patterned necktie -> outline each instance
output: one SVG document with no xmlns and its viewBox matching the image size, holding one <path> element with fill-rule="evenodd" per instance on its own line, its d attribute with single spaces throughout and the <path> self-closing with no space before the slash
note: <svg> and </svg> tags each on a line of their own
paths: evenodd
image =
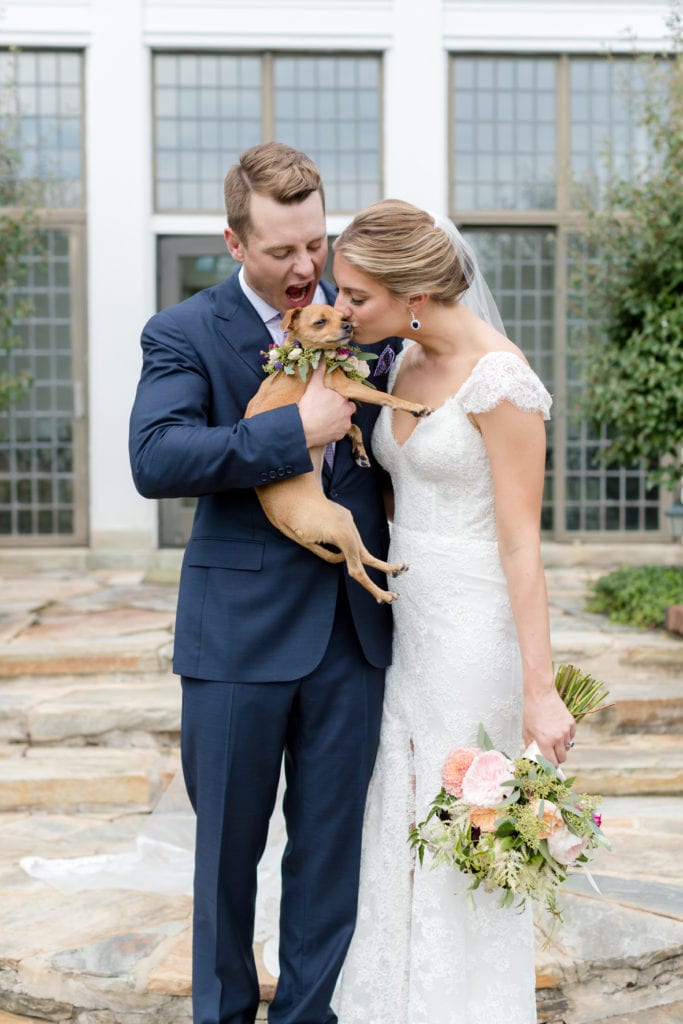
<svg viewBox="0 0 683 1024">
<path fill-rule="evenodd" d="M 331 471 L 333 466 L 335 451 L 336 442 L 331 442 L 326 445 L 324 455 L 325 461 Z"/>
</svg>

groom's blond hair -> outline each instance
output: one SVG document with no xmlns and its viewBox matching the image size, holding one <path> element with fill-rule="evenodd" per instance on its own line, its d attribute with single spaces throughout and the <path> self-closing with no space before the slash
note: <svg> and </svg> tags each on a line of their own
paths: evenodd
<svg viewBox="0 0 683 1024">
<path fill-rule="evenodd" d="M 434 223 L 434 216 L 402 200 L 388 199 L 377 202 L 358 214 L 351 223 L 334 242 L 334 251 L 344 257 L 352 265 L 378 282 L 399 299 L 426 292 L 434 302 L 453 303 L 468 289 L 465 273 L 448 235 Z"/>
<path fill-rule="evenodd" d="M 242 242 L 246 243 L 252 227 L 250 208 L 251 194 L 257 193 L 285 205 L 300 203 L 313 193 L 319 192 L 324 211 L 325 203 L 322 179 L 315 163 L 304 153 L 290 146 L 276 142 L 267 142 L 252 147 L 244 151 L 236 164 L 231 167 L 224 180 L 224 196 L 228 224 Z"/>
</svg>

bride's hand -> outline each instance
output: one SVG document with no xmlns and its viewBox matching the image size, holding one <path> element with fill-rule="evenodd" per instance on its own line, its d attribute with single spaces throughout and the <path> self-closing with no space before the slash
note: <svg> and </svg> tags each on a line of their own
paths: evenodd
<svg viewBox="0 0 683 1024">
<path fill-rule="evenodd" d="M 573 744 L 576 724 L 553 684 L 552 688 L 524 697 L 523 736 L 525 744 L 536 742 L 543 757 L 557 766 L 566 760 L 568 751 Z"/>
</svg>

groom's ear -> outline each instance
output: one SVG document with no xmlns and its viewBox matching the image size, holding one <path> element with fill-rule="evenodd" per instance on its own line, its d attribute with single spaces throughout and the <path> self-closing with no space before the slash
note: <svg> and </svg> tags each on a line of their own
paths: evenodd
<svg viewBox="0 0 683 1024">
<path fill-rule="evenodd" d="M 243 263 L 245 258 L 244 247 L 240 239 L 232 229 L 228 227 L 224 231 L 224 238 L 229 254 L 238 262 Z"/>
</svg>

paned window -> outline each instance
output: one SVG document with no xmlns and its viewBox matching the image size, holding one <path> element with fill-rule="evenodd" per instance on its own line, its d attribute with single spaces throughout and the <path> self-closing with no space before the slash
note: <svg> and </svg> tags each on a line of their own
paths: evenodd
<svg viewBox="0 0 683 1024">
<path fill-rule="evenodd" d="M 246 147 L 274 138 L 304 150 L 318 165 L 324 179 L 328 212 L 351 212 L 380 198 L 380 59 L 374 55 L 345 56 L 193 54 L 157 53 L 154 59 L 155 203 L 157 211 L 223 211 L 222 182 L 228 168 Z"/>
<path fill-rule="evenodd" d="M 454 139 L 453 164 L 455 170 L 453 204 L 457 210 L 498 209 L 547 209 L 555 206 L 556 96 L 556 61 L 548 58 L 507 58 L 459 57 L 454 61 L 453 76 Z"/>
<path fill-rule="evenodd" d="M 518 343 L 553 396 L 552 422 L 548 425 L 548 461 L 543 513 L 543 528 L 557 538 L 635 533 L 663 534 L 659 489 L 648 486 L 647 466 L 622 468 L 605 465 L 596 457 L 608 440 L 591 426 L 581 407 L 581 295 L 575 257 L 569 258 L 570 243 L 579 228 L 574 180 L 595 196 L 604 177 L 606 157 L 619 175 L 628 176 L 643 168 L 648 155 L 644 136 L 628 94 L 628 84 L 636 89 L 640 67 L 629 58 L 491 56 L 454 55 L 452 59 L 451 152 L 451 215 L 473 242 L 510 337 Z"/>
<path fill-rule="evenodd" d="M 227 169 L 242 150 L 261 140 L 261 62 L 259 57 L 204 54 L 157 54 L 154 63 L 156 173 L 156 209 L 161 210 L 214 210 L 222 208 L 222 182 Z"/>
<path fill-rule="evenodd" d="M 47 182 L 47 205 L 54 207 L 77 207 L 83 205 L 83 155 L 82 125 L 83 111 L 82 56 L 77 52 L 34 51 L 0 52 L 0 86 L 4 91 L 2 112 L 7 112 L 17 121 L 17 147 L 22 159 L 20 174 L 26 179 L 37 179 Z"/>
<path fill-rule="evenodd" d="M 87 539 L 87 506 L 84 336 L 85 332 L 83 237 L 85 203 L 83 117 L 83 56 L 76 51 L 0 51 L 0 112 L 4 134 L 18 155 L 17 179 L 27 186 L 19 200 L 39 207 L 44 243 L 41 251 L 26 252 L 23 257 L 28 273 L 9 294 L 9 309 L 20 308 L 23 319 L 13 321 L 21 345 L 0 355 L 1 369 L 13 377 L 25 372 L 31 382 L 25 395 L 0 412 L 0 545 L 33 544 L 83 544 Z"/>
<path fill-rule="evenodd" d="M 75 522 L 74 451 L 74 400 L 71 331 L 71 285 L 67 231 L 47 231 L 45 242 L 46 252 L 37 257 L 29 257 L 29 275 L 18 295 L 29 300 L 32 309 L 30 317 L 17 325 L 23 341 L 22 347 L 10 353 L 9 370 L 12 375 L 27 370 L 33 382 L 25 395 L 0 422 L 0 536 L 19 535 L 59 536 L 73 534 Z"/>
</svg>

